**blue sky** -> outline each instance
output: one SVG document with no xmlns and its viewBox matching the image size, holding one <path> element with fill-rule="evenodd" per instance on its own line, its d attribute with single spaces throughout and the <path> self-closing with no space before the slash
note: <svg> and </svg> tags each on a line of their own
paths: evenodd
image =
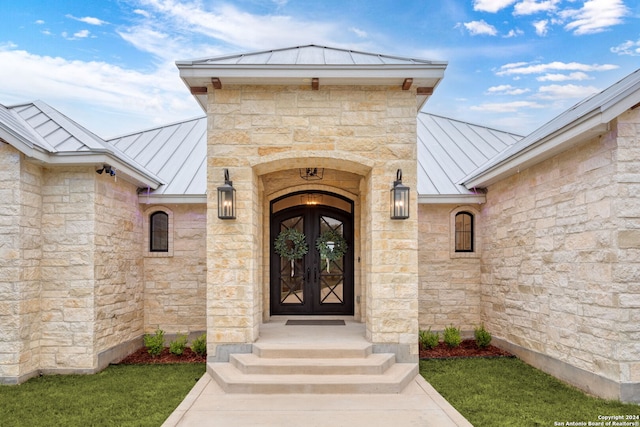
<svg viewBox="0 0 640 427">
<path fill-rule="evenodd" d="M 84 0 L 0 0 L 0 104 L 11 105 L 41 99 L 102 137 L 109 137 L 203 115 L 179 76 L 174 61 L 311 44 L 411 57 L 449 61 L 444 79 L 425 107 L 425 111 L 525 135 L 582 99 L 605 88 L 640 67 L 640 2 L 636 0 L 335 0 L 308 1 L 294 0 L 106 0 L 91 2 Z"/>
</svg>

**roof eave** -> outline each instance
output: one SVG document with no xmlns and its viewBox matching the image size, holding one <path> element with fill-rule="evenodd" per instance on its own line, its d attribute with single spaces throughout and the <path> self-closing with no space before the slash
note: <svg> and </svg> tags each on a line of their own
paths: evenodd
<svg viewBox="0 0 640 427">
<path fill-rule="evenodd" d="M 609 130 L 609 121 L 605 121 L 602 113 L 598 111 L 583 116 L 578 120 L 539 140 L 524 149 L 489 167 L 473 173 L 462 179 L 460 183 L 468 189 L 486 187 L 500 180 L 504 179 L 553 156 L 581 142 L 605 133 Z"/>
<path fill-rule="evenodd" d="M 418 203 L 421 204 L 484 204 L 486 201 L 486 196 L 483 194 L 457 194 L 453 195 L 418 195 Z"/>
<path fill-rule="evenodd" d="M 207 194 L 156 194 L 143 192 L 138 195 L 138 200 L 140 204 L 207 204 Z"/>
</svg>

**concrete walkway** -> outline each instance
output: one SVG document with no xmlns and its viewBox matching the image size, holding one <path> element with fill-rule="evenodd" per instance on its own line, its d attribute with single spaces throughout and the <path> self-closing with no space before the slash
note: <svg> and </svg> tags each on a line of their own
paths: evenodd
<svg viewBox="0 0 640 427">
<path fill-rule="evenodd" d="M 264 426 L 285 427 L 330 427 L 387 426 L 399 427 L 412 426 L 427 427 L 472 426 L 469 422 L 463 417 L 419 375 L 399 394 L 250 394 L 226 393 L 209 374 L 205 373 L 188 395 L 162 426 L 164 427 L 185 426 L 212 427 L 260 427 Z M 364 340 L 364 325 L 348 320 L 347 325 L 339 327 L 315 326 L 284 326 L 285 319 L 273 319 L 270 323 L 261 326 L 259 342 L 298 343 L 312 338 L 314 342 L 323 341 Z"/>
<path fill-rule="evenodd" d="M 461 415 L 419 375 L 401 394 L 260 394 L 226 394 L 209 375 L 205 374 L 185 399 L 165 422 L 162 427 L 178 426 L 183 427 L 255 427 L 259 426 L 288 427 L 304 426 L 309 427 L 373 427 L 377 426 L 410 427 L 438 427 L 471 426 L 469 422 Z"/>
</svg>

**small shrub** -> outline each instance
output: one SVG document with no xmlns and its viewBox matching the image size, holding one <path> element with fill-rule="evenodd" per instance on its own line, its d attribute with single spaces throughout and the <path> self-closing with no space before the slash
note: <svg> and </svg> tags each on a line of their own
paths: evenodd
<svg viewBox="0 0 640 427">
<path fill-rule="evenodd" d="M 433 349 L 438 345 L 439 341 L 439 334 L 436 332 L 431 332 L 431 327 L 427 330 L 419 330 L 419 342 L 423 349 Z"/>
<path fill-rule="evenodd" d="M 164 331 L 158 328 L 154 334 L 146 334 L 144 337 L 144 344 L 147 349 L 148 353 L 153 357 L 160 355 L 164 347 Z"/>
<path fill-rule="evenodd" d="M 489 346 L 491 342 L 492 338 L 491 334 L 485 329 L 484 324 L 474 329 L 474 333 L 476 345 L 480 348 L 485 348 Z"/>
<path fill-rule="evenodd" d="M 443 340 L 447 346 L 452 347 L 458 347 L 462 341 L 460 329 L 453 326 L 450 326 L 445 328 L 443 336 Z"/>
<path fill-rule="evenodd" d="M 195 353 L 201 356 L 206 356 L 207 346 L 206 334 L 202 334 L 202 335 L 194 340 L 193 341 L 191 345 L 191 350 Z"/>
<path fill-rule="evenodd" d="M 182 355 L 186 347 L 188 337 L 186 335 L 178 333 L 176 339 L 170 343 L 169 349 L 170 353 L 178 356 Z"/>
</svg>

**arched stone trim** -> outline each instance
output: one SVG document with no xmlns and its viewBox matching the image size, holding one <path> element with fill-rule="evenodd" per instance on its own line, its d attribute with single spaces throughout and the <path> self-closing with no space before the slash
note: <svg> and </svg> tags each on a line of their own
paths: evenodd
<svg viewBox="0 0 640 427">
<path fill-rule="evenodd" d="M 144 234 L 144 245 L 143 252 L 145 257 L 158 258 L 169 257 L 173 257 L 174 239 L 174 215 L 172 210 L 164 206 L 157 205 L 148 208 L 143 212 Z M 163 212 L 167 214 L 168 218 L 168 251 L 164 252 L 154 252 L 150 251 L 150 217 L 157 212 Z"/>
<path fill-rule="evenodd" d="M 479 258 L 481 249 L 481 240 L 479 231 L 480 227 L 480 212 L 474 207 L 470 205 L 465 205 L 463 206 L 459 206 L 449 212 L 450 222 L 450 258 Z M 463 212 L 466 212 L 472 215 L 474 224 L 473 229 L 473 251 L 469 252 L 456 252 L 455 243 L 456 221 L 456 215 Z"/>
<path fill-rule="evenodd" d="M 266 155 L 261 157 L 259 162 L 251 165 L 257 175 L 264 175 L 268 173 L 289 169 L 308 168 L 311 164 L 314 167 L 339 170 L 365 176 L 373 169 L 375 162 L 371 159 L 349 153 L 348 158 L 344 158 L 348 155 L 341 151 L 331 152 L 322 152 L 306 151 L 302 152 L 292 151 L 287 151 Z"/>
</svg>

